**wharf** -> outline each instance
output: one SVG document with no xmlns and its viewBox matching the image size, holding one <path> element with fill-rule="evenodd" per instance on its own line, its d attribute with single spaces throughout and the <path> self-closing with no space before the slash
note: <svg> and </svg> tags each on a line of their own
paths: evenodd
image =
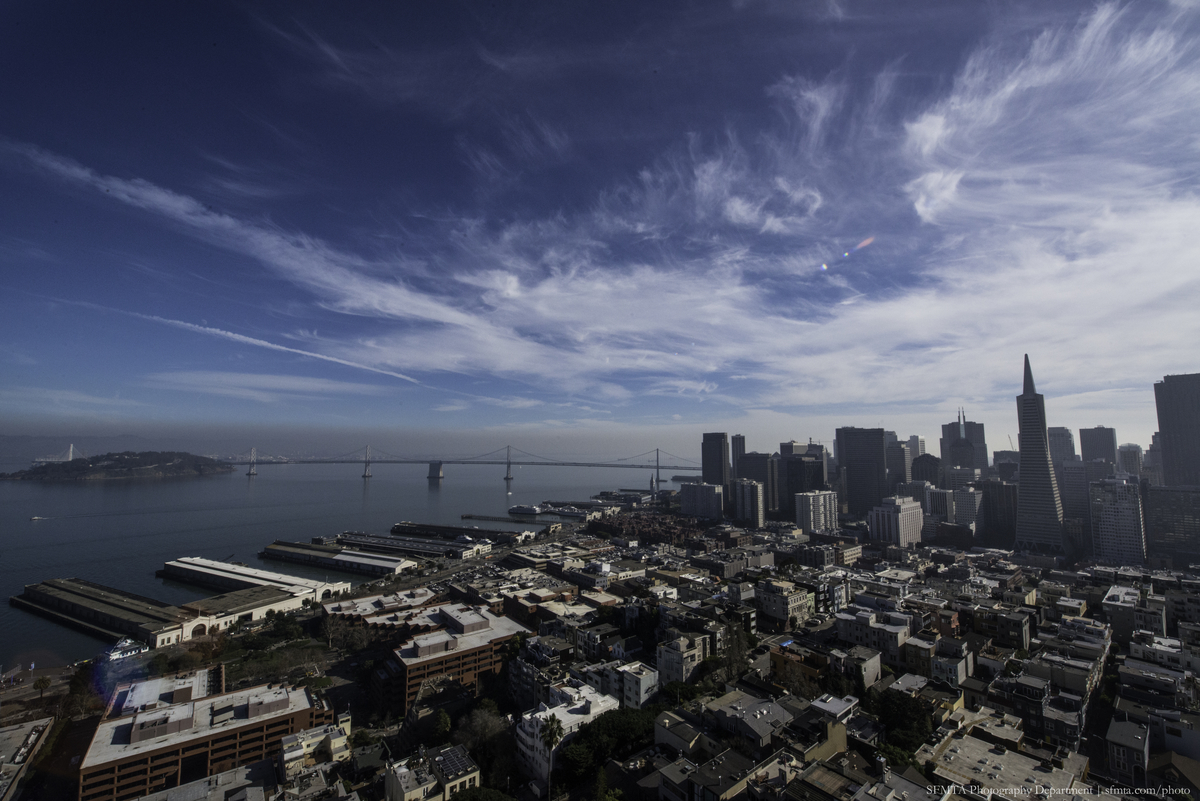
<svg viewBox="0 0 1200 801">
<path fill-rule="evenodd" d="M 470 526 L 447 526 L 443 525 L 415 523 L 405 521 L 394 524 L 391 530 L 391 535 L 409 537 L 421 537 L 448 540 L 454 540 L 461 535 L 465 535 L 474 539 L 484 538 L 494 541 L 510 538 L 513 534 L 512 530 L 492 529 L 486 529 Z M 519 526 L 521 521 L 504 518 L 475 518 L 511 523 Z"/>
</svg>

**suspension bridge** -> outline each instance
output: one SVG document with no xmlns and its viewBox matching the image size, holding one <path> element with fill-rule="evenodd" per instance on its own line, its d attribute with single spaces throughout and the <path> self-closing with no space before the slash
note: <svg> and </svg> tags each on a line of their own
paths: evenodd
<svg viewBox="0 0 1200 801">
<path fill-rule="evenodd" d="M 607 461 L 571 461 L 551 459 L 533 454 L 508 446 L 475 457 L 457 458 L 403 457 L 376 450 L 373 456 L 371 445 L 341 456 L 322 458 L 296 458 L 259 455 L 254 447 L 248 454 L 225 460 L 230 464 L 248 466 L 247 475 L 256 475 L 259 467 L 280 464 L 363 464 L 363 478 L 370 478 L 372 464 L 428 464 L 428 479 L 435 480 L 444 478 L 443 465 L 481 465 L 506 466 L 505 480 L 513 480 L 512 467 L 538 466 L 561 467 L 594 467 L 654 470 L 656 485 L 660 482 L 659 472 L 663 470 L 700 472 L 701 464 L 656 449 L 633 456 Z M 662 463 L 663 455 L 678 463 Z"/>
</svg>

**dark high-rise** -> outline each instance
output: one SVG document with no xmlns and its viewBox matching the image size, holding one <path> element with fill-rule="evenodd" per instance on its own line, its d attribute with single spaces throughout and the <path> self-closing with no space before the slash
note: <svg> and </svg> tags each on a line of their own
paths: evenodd
<svg viewBox="0 0 1200 801">
<path fill-rule="evenodd" d="M 730 451 L 727 433 L 723 432 L 703 434 L 702 443 L 702 483 L 725 487 L 729 486 L 731 480 Z"/>
<path fill-rule="evenodd" d="M 1118 447 L 1115 429 L 1102 426 L 1097 426 L 1092 429 L 1080 429 L 1080 448 L 1082 460 L 1086 462 L 1101 460 L 1115 465 L 1118 461 Z"/>
<path fill-rule="evenodd" d="M 1167 486 L 1189 486 L 1200 487 L 1200 373 L 1168 376 L 1154 385 L 1159 427 L 1159 437 L 1163 483 Z"/>
<path fill-rule="evenodd" d="M 983 424 L 965 420 L 965 415 L 961 410 L 957 421 L 942 426 L 942 436 L 940 440 L 941 464 L 947 467 L 951 466 L 975 468 L 986 471 L 988 464 L 988 455 Z"/>
<path fill-rule="evenodd" d="M 741 458 L 746 452 L 744 435 L 736 434 L 732 438 L 731 476 L 733 480 L 745 477 L 739 473 L 739 463 Z"/>
<path fill-rule="evenodd" d="M 1065 551 L 1063 544 L 1063 511 L 1048 446 L 1046 419 L 1043 396 L 1036 391 L 1027 354 L 1024 365 L 1024 384 L 1022 394 L 1016 397 L 1018 411 L 1020 456 L 1017 516 L 1015 538 L 1015 548 L 1019 550 L 1059 554 Z"/>
<path fill-rule="evenodd" d="M 866 429 L 848 427 L 836 429 L 837 460 L 845 478 L 845 500 L 849 514 L 862 518 L 887 495 L 886 442 L 884 429 Z"/>
</svg>

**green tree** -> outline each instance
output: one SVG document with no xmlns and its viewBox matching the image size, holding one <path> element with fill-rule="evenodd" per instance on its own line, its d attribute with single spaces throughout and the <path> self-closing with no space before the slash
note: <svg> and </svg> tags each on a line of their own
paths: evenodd
<svg viewBox="0 0 1200 801">
<path fill-rule="evenodd" d="M 36 679 L 33 684 L 34 689 L 39 690 L 40 694 L 39 699 L 44 698 L 44 693 L 51 685 L 51 679 L 47 676 L 41 676 Z"/>
<path fill-rule="evenodd" d="M 564 735 L 562 724 L 556 715 L 552 714 L 542 722 L 540 734 L 541 743 L 547 748 L 548 754 L 547 793 L 548 799 L 554 799 L 550 789 L 552 785 L 553 762 L 554 750 Z"/>
<path fill-rule="evenodd" d="M 602 765 L 597 772 L 595 787 L 595 801 L 621 801 L 622 793 L 621 789 L 609 789 L 608 782 L 607 771 Z"/>
<path fill-rule="evenodd" d="M 451 731 L 452 723 L 451 719 L 444 709 L 440 709 L 437 714 L 431 733 L 432 741 L 437 744 L 445 743 Z"/>
</svg>

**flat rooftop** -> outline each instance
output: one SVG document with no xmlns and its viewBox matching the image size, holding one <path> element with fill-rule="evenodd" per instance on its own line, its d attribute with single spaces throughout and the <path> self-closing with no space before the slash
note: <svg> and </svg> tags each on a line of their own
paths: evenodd
<svg viewBox="0 0 1200 801">
<path fill-rule="evenodd" d="M 272 585 L 262 585 L 229 592 L 183 604 L 182 608 L 194 612 L 200 616 L 229 616 L 248 612 L 293 598 L 294 594 Z"/>
<path fill-rule="evenodd" d="M 280 687 L 259 686 L 231 693 L 203 698 L 192 703 L 192 728 L 147 739 L 137 743 L 131 742 L 131 734 L 137 718 L 133 716 L 114 718 L 101 722 L 80 766 L 81 770 L 114 761 L 203 738 L 295 713 L 312 707 L 312 702 L 306 690 Z M 280 709 L 250 717 L 251 704 L 282 704 Z"/>
<path fill-rule="evenodd" d="M 184 557 L 166 563 L 163 569 L 169 572 L 189 573 L 201 578 L 208 577 L 225 582 L 238 582 L 248 587 L 271 585 L 290 592 L 294 595 L 316 594 L 319 598 L 324 590 L 329 589 L 335 592 L 350 588 L 349 582 L 329 582 L 303 578 L 261 569 L 227 563 L 200 557 Z"/>
<path fill-rule="evenodd" d="M 508 617 L 496 616 L 485 610 L 472 610 L 471 620 L 476 616 L 487 625 L 464 633 L 446 630 L 440 630 L 418 636 L 394 651 L 398 659 L 406 665 L 410 665 L 441 657 L 450 652 L 473 649 L 497 640 L 524 633 L 530 633 L 528 629 Z M 446 625 L 447 621 L 441 616 L 444 610 L 452 607 L 457 608 L 462 604 L 445 604 L 421 610 L 428 624 L 439 626 Z M 445 642 L 445 649 L 423 656 L 418 655 L 418 647 L 438 645 Z"/>
<path fill-rule="evenodd" d="M 179 695 L 187 695 L 187 700 L 192 701 L 205 697 L 209 694 L 210 678 L 208 669 L 200 669 L 182 676 L 166 676 L 147 679 L 124 686 L 118 687 L 111 706 L 110 718 L 128 716 L 152 704 L 171 705 Z"/>
<path fill-rule="evenodd" d="M 123 621 L 128 625 L 152 632 L 175 627 L 192 619 L 193 615 L 181 608 L 163 602 L 77 578 L 49 579 L 35 585 L 27 585 L 24 600 L 38 605 L 38 595 L 54 599 L 68 607 L 53 609 L 61 614 L 71 616 L 70 607 L 93 611 L 100 615 L 111 617 Z"/>
</svg>

